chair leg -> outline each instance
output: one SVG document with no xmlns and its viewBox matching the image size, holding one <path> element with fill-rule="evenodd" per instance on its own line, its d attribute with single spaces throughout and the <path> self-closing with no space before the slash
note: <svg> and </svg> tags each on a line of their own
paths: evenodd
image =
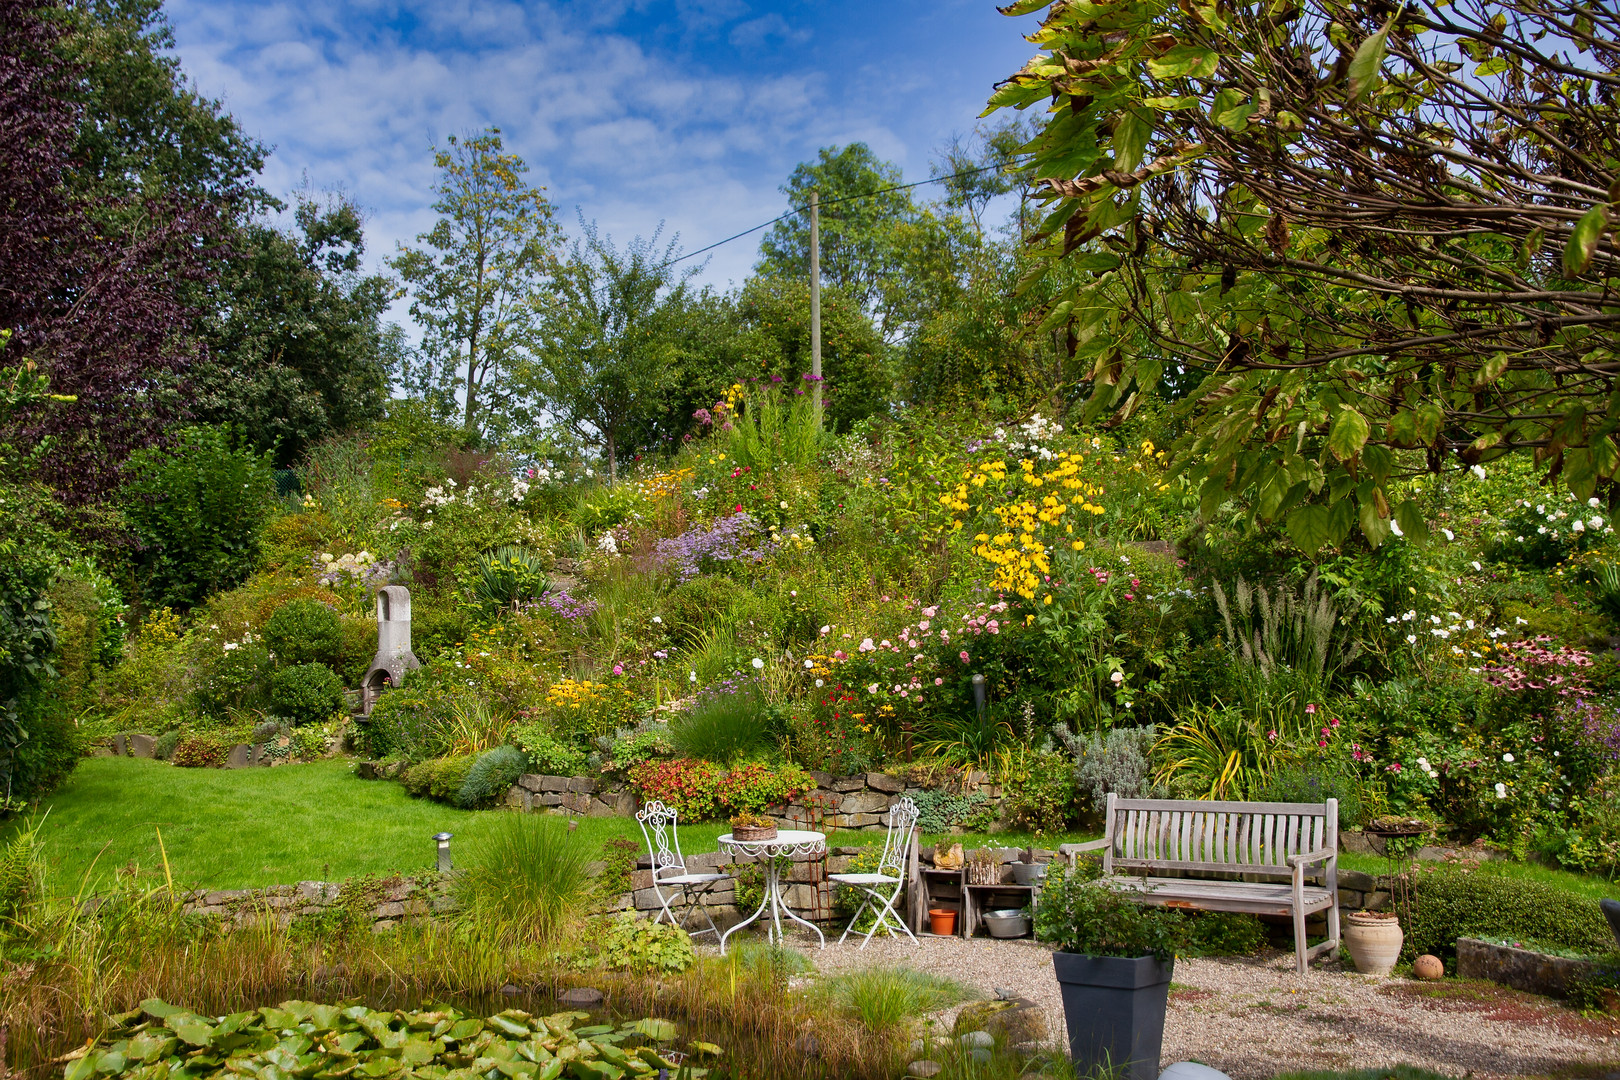
<svg viewBox="0 0 1620 1080">
<path fill-rule="evenodd" d="M 893 909 L 893 905 L 899 895 L 901 890 L 897 888 L 887 901 L 881 903 L 877 921 L 867 935 L 861 946 L 863 949 L 880 926 L 888 929 L 889 920 L 892 916 L 894 921 L 907 936 L 911 938 L 914 944 L 919 944 L 915 937 Z M 881 897 L 874 891 L 872 895 L 874 900 L 882 901 Z M 892 930 L 888 930 L 891 937 L 896 936 Z"/>
<path fill-rule="evenodd" d="M 660 902 L 661 911 L 652 919 L 654 925 L 660 923 L 667 914 L 671 926 L 676 926 L 680 925 L 669 905 L 669 900 L 664 895 L 655 880 L 654 885 L 655 894 Z"/>
<path fill-rule="evenodd" d="M 841 945 L 848 936 L 864 913 L 871 900 L 864 898 L 862 903 L 841 936 L 837 944 Z"/>
</svg>

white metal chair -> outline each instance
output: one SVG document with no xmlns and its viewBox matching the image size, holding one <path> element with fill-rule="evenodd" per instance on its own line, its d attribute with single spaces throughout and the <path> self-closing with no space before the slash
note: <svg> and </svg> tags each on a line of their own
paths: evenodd
<svg viewBox="0 0 1620 1080">
<path fill-rule="evenodd" d="M 890 820 L 882 856 L 876 873 L 848 873 L 827 875 L 831 881 L 856 887 L 866 894 L 860 907 L 839 940 L 841 945 L 869 907 L 877 910 L 877 920 L 862 942 L 863 949 L 879 927 L 895 926 L 916 944 L 917 940 L 905 922 L 894 910 L 894 905 L 904 887 L 907 875 L 912 833 L 919 816 L 919 810 L 911 798 L 901 798 L 889 807 Z"/>
<path fill-rule="evenodd" d="M 716 882 L 729 880 L 730 875 L 721 873 L 688 873 L 678 840 L 676 809 L 655 800 L 645 804 L 636 816 L 648 845 L 652 869 L 653 888 L 662 909 L 653 921 L 657 923 L 667 914 L 672 924 L 684 928 L 694 905 L 701 909 L 709 924 L 707 928 L 688 932 L 695 936 L 702 933 L 719 933 L 705 904 L 692 898 L 689 891 L 696 886 L 712 886 Z M 683 917 L 678 921 L 670 907 L 670 899 L 687 895 L 687 901 Z M 665 897 L 664 888 L 670 888 L 670 897 Z"/>
</svg>

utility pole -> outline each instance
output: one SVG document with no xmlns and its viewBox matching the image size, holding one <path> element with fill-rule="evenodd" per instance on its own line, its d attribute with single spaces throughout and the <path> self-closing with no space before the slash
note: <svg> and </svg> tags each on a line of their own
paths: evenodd
<svg viewBox="0 0 1620 1080">
<path fill-rule="evenodd" d="M 818 431 L 822 424 L 822 374 L 819 229 L 819 195 L 816 189 L 810 191 L 810 276 L 812 395 Z"/>
</svg>

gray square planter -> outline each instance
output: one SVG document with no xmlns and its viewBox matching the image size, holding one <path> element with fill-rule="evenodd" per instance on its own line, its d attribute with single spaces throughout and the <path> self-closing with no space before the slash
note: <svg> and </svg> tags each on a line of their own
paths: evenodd
<svg viewBox="0 0 1620 1080">
<path fill-rule="evenodd" d="M 1132 959 L 1057 952 L 1053 956 L 1055 974 L 1061 991 L 1071 1058 L 1081 1073 L 1100 1065 L 1122 1070 L 1126 1080 L 1156 1080 L 1159 1073 L 1159 1059 L 1174 959 L 1164 963 L 1150 956 Z"/>
</svg>

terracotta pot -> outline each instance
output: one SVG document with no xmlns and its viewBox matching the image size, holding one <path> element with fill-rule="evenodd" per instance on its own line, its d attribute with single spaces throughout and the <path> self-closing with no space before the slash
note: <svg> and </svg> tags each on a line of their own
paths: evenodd
<svg viewBox="0 0 1620 1080">
<path fill-rule="evenodd" d="M 1366 912 L 1358 912 L 1345 915 L 1342 933 L 1345 946 L 1359 972 L 1380 977 L 1389 976 L 1400 954 L 1404 940 L 1404 934 L 1396 918 L 1382 918 Z"/>
<path fill-rule="evenodd" d="M 943 936 L 953 936 L 956 928 L 957 912 L 953 910 L 939 909 L 929 909 L 931 932 L 936 935 Z"/>
</svg>

